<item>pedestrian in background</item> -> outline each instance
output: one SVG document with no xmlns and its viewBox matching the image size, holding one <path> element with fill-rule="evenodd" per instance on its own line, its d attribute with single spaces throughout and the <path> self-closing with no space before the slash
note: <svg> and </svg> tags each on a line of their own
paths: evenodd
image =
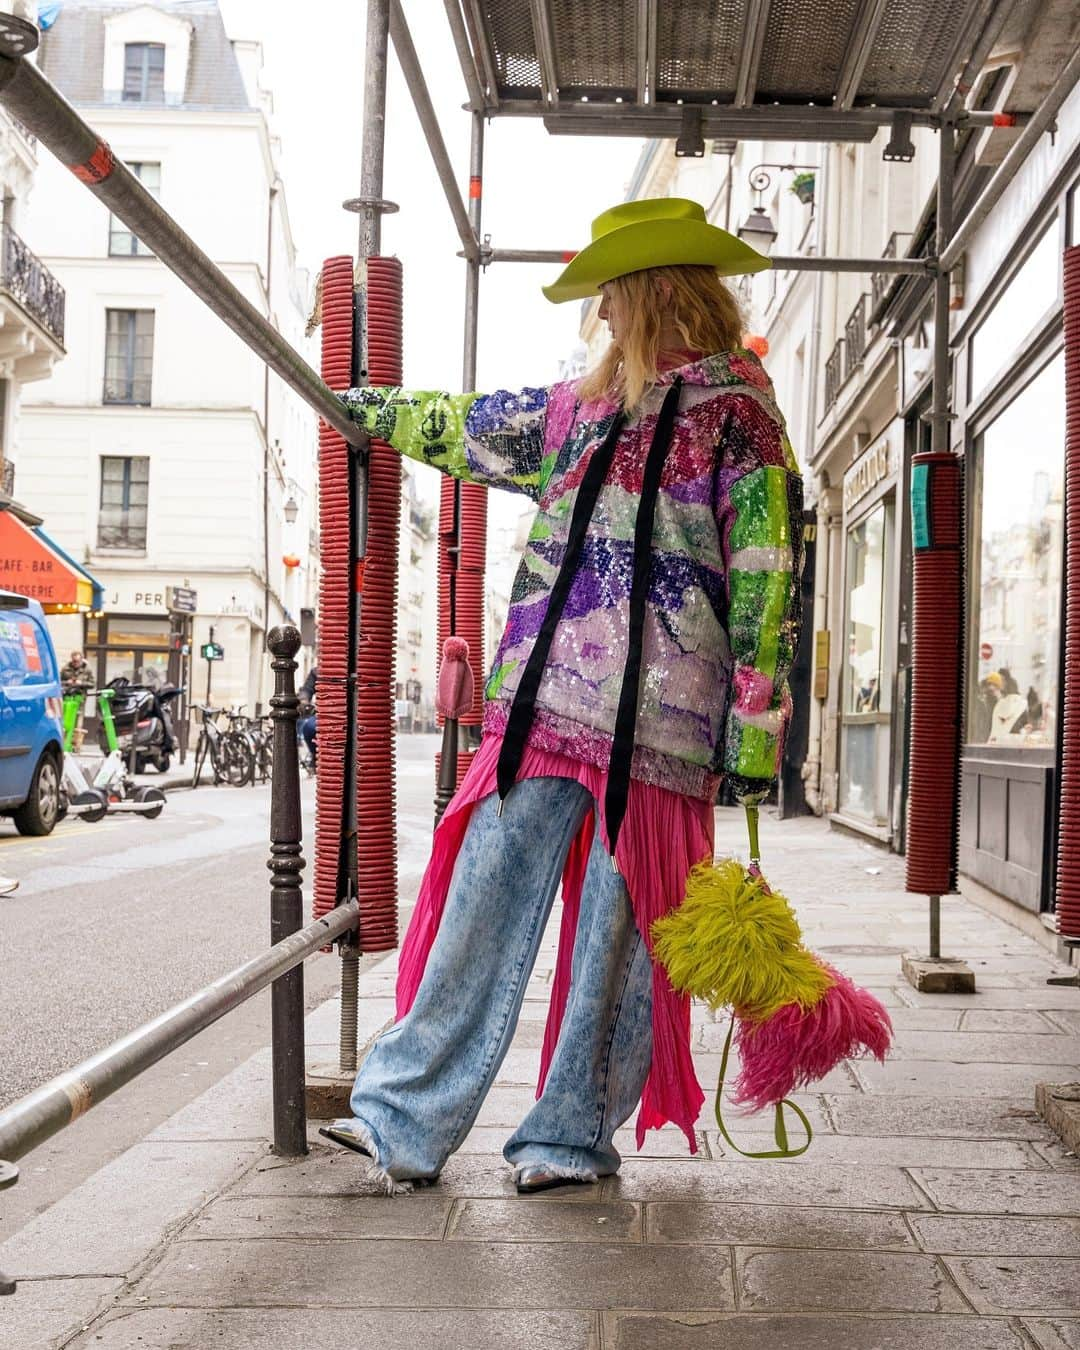
<svg viewBox="0 0 1080 1350">
<path fill-rule="evenodd" d="M 757 357 L 742 346 L 739 306 L 721 276 L 757 271 L 769 263 L 737 238 L 707 223 L 701 205 L 677 198 L 621 204 L 594 221 L 592 241 L 545 292 L 556 303 L 600 295 L 612 345 L 584 380 L 485 396 L 358 387 L 345 397 L 353 418 L 401 452 L 457 477 L 527 494 L 539 508 L 513 589 L 506 629 L 487 681 L 483 742 L 440 826 L 400 959 L 396 1025 L 377 1040 L 356 1077 L 349 1117 L 322 1132 L 367 1157 L 389 1191 L 434 1179 L 470 1129 L 510 1042 L 557 887 L 563 883 L 564 915 L 537 1101 L 503 1149 L 521 1193 L 598 1180 L 621 1164 L 612 1137 L 641 1100 L 636 1136 L 674 1120 L 695 1149 L 694 1127 L 703 1099 L 689 1052 L 689 1005 L 649 956 L 651 922 L 681 903 L 690 867 L 712 854 L 713 804 L 723 776 L 741 803 L 759 803 L 772 787 L 791 706 L 786 679 L 798 636 L 802 526 L 801 478 L 769 380 Z"/>
</svg>

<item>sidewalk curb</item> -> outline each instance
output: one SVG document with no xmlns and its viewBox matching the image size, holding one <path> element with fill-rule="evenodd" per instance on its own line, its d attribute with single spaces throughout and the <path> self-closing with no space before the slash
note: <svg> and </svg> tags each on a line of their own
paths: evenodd
<svg viewBox="0 0 1080 1350">
<path fill-rule="evenodd" d="M 36 1350 L 60 1346 L 93 1319 L 124 1285 L 141 1276 L 196 1213 L 268 1155 L 272 1126 L 270 1047 L 266 1046 L 0 1244 L 0 1269 L 20 1283 L 16 1294 L 0 1298 L 0 1339 L 4 1344 Z M 340 998 L 334 995 L 305 1017 L 305 1038 L 309 1058 L 337 1039 Z M 360 1043 L 381 1030 L 387 1019 L 385 1001 L 376 996 L 360 1002 Z M 397 959 L 396 951 L 361 972 L 361 983 Z"/>
</svg>

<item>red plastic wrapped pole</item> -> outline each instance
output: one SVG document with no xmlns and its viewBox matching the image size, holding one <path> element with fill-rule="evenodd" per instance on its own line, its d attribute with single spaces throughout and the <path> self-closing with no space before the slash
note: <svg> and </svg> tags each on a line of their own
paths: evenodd
<svg viewBox="0 0 1080 1350">
<path fill-rule="evenodd" d="M 320 917 L 333 909 L 343 895 L 342 844 L 345 815 L 344 791 L 348 709 L 350 572 L 351 568 L 350 450 L 342 435 L 322 421 L 319 426 L 319 487 L 320 555 L 318 685 L 318 742 L 313 916 Z M 352 378 L 353 324 L 353 258 L 343 255 L 326 260 L 322 273 L 321 374 L 332 389 L 348 388 Z"/>
<path fill-rule="evenodd" d="M 1061 936 L 1080 941 L 1080 247 L 1069 247 L 1064 254 L 1064 341 L 1066 402 L 1065 495 L 1065 645 L 1058 850 L 1056 888 L 1056 928 Z"/>
<path fill-rule="evenodd" d="M 356 750 L 357 890 L 360 910 L 359 945 L 362 952 L 387 951 L 398 946 L 394 688 L 401 483 L 400 456 L 384 442 L 372 438 L 369 450 L 366 550 L 355 581 L 361 593 L 358 663 Z M 370 257 L 362 262 L 358 298 L 366 333 L 368 383 L 396 386 L 402 384 L 402 269 L 398 258 Z"/>
<path fill-rule="evenodd" d="M 913 456 L 911 493 L 914 566 L 913 672 L 906 890 L 938 897 L 957 889 L 964 612 L 963 603 L 963 485 L 961 460 L 951 453 L 938 451 Z"/>
</svg>

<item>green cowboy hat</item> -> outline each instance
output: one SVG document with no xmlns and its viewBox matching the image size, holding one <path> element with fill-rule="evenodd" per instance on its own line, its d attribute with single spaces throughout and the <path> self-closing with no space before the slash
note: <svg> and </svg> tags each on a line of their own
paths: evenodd
<svg viewBox="0 0 1080 1350">
<path fill-rule="evenodd" d="M 703 207 L 695 201 L 679 198 L 662 198 L 626 202 L 606 211 L 592 222 L 592 242 L 573 257 L 555 282 L 541 289 L 553 304 L 598 295 L 601 285 L 615 277 L 652 267 L 685 264 L 711 265 L 723 276 L 755 273 L 771 267 L 771 261 L 735 236 L 708 223 Z"/>
</svg>

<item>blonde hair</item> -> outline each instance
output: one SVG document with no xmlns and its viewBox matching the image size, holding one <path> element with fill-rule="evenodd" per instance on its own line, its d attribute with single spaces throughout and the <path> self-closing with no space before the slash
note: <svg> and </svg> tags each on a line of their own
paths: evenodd
<svg viewBox="0 0 1080 1350">
<path fill-rule="evenodd" d="M 707 265 L 675 265 L 646 269 L 621 276 L 608 283 L 610 303 L 618 307 L 623 320 L 618 343 L 614 339 L 597 365 L 583 377 L 578 393 L 585 400 L 609 399 L 630 411 L 638 406 L 646 390 L 657 381 L 661 328 L 665 314 L 655 282 L 663 277 L 671 287 L 670 312 L 684 349 L 709 355 L 739 347 L 743 330 L 742 318 L 737 300 L 715 269 Z"/>
</svg>

